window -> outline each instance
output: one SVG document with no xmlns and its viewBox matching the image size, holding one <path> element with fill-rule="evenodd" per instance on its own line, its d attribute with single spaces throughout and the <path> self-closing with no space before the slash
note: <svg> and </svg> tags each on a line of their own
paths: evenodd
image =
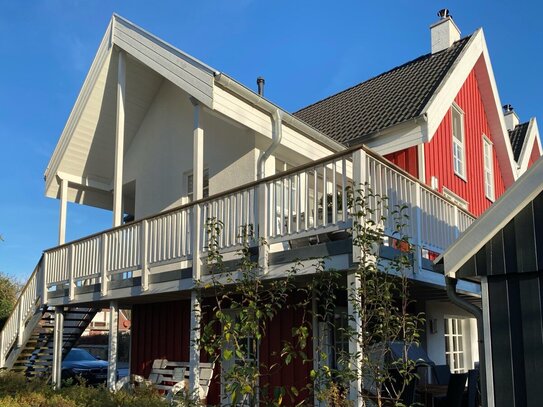
<svg viewBox="0 0 543 407">
<path fill-rule="evenodd" d="M 209 170 L 210 169 L 206 168 L 203 173 L 203 198 L 207 198 L 209 195 Z M 188 201 L 191 202 L 193 201 L 193 175 L 194 174 L 190 173 L 187 176 L 187 193 Z"/>
<path fill-rule="evenodd" d="M 455 105 L 452 106 L 452 118 L 453 160 L 454 172 L 459 176 L 465 180 L 465 144 L 463 112 Z"/>
<path fill-rule="evenodd" d="M 444 318 L 445 330 L 445 347 L 446 359 L 452 373 L 461 373 L 465 372 L 465 356 L 463 340 L 463 320 L 456 318 Z"/>
<path fill-rule="evenodd" d="M 484 175 L 485 195 L 489 200 L 494 201 L 495 197 L 494 183 L 493 162 L 493 146 L 490 140 L 483 134 L 483 147 L 484 169 Z"/>
</svg>

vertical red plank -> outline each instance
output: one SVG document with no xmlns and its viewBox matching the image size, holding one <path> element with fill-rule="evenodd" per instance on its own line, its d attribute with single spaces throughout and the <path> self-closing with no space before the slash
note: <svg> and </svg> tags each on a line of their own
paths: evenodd
<svg viewBox="0 0 543 407">
<path fill-rule="evenodd" d="M 418 177 L 418 156 L 417 145 L 409 148 L 385 155 L 384 157 L 395 164 L 403 169 L 415 177 Z"/>
<path fill-rule="evenodd" d="M 534 144 L 533 146 L 528 165 L 528 169 L 529 168 L 541 157 L 540 152 L 536 140 L 534 140 Z M 535 136 L 538 137 L 538 135 Z"/>
</svg>

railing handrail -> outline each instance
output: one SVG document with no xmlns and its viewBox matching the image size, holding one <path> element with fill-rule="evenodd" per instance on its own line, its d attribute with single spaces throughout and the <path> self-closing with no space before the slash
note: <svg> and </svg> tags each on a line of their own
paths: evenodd
<svg viewBox="0 0 543 407">
<path fill-rule="evenodd" d="M 20 292 L 19 296 L 13 308 L 15 310 L 18 305 L 19 305 L 21 300 L 22 300 L 23 296 L 31 282 L 38 272 L 39 272 L 40 268 L 40 264 L 43 260 L 44 256 L 42 254 L 30 277 L 28 279 L 26 283 Z M 9 320 L 14 313 L 12 311 L 12 313 L 8 319 L 5 324 L 6 325 Z"/>
<path fill-rule="evenodd" d="M 436 195 L 467 215 L 475 219 L 473 215 L 453 201 L 438 191 L 436 191 L 402 168 L 391 162 L 368 147 L 364 145 L 359 145 L 327 156 L 322 158 L 258 180 L 253 181 L 231 189 L 214 194 L 202 199 L 168 209 L 156 214 L 151 215 L 129 222 L 119 226 L 109 228 L 44 250 L 44 253 L 49 252 L 109 233 L 119 230 L 144 221 L 149 221 L 169 214 L 178 211 L 199 205 L 245 190 L 253 188 L 261 184 L 283 178 L 296 173 L 337 159 L 342 157 L 351 155 L 355 151 L 362 149 L 370 156 L 375 159 L 416 183 L 429 192 Z"/>
</svg>

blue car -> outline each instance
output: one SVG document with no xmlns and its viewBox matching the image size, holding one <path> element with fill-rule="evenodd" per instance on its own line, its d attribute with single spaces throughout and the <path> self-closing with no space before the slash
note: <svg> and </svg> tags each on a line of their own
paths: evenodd
<svg viewBox="0 0 543 407">
<path fill-rule="evenodd" d="M 83 378 L 87 384 L 96 384 L 105 383 L 107 379 L 108 362 L 97 358 L 84 349 L 78 348 L 72 348 L 68 354 L 64 359 L 62 363 L 62 380 L 73 379 L 76 383 L 79 377 Z"/>
</svg>

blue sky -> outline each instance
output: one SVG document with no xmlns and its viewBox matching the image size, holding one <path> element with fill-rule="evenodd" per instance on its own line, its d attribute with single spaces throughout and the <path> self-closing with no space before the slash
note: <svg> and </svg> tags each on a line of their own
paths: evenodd
<svg viewBox="0 0 543 407">
<path fill-rule="evenodd" d="M 428 52 L 430 47 L 429 25 L 437 20 L 436 11 L 447 6 L 463 34 L 469 34 L 479 27 L 484 28 L 502 103 L 511 103 L 523 121 L 535 115 L 543 126 L 543 30 L 539 21 L 543 8 L 539 1 L 510 2 L 502 1 L 335 1 L 224 0 L 206 1 L 127 1 L 39 0 L 27 2 L 0 0 L 0 232 L 6 241 L 0 243 L 0 271 L 23 279 L 31 273 L 43 250 L 56 245 L 58 229 L 58 201 L 44 197 L 43 173 L 58 139 L 113 12 L 121 15 L 211 66 L 254 88 L 256 76 L 266 77 L 266 96 L 290 112 Z M 67 240 L 83 236 L 111 226 L 111 215 L 107 212 L 69 204 Z"/>
</svg>

